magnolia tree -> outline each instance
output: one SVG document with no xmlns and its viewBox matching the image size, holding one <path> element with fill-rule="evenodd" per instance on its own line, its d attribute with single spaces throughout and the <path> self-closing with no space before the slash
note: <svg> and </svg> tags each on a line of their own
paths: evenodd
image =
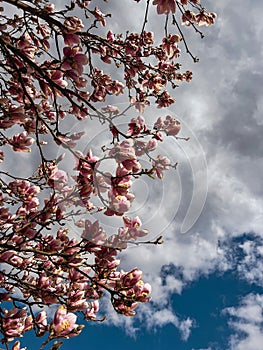
<svg viewBox="0 0 263 350">
<path fill-rule="evenodd" d="M 1 340 L 6 349 L 21 350 L 20 339 L 28 330 L 43 338 L 41 348 L 59 349 L 62 339 L 76 336 L 82 331 L 85 321 L 101 321 L 104 315 L 95 317 L 99 309 L 99 300 L 106 295 L 116 312 L 133 317 L 138 304 L 150 301 L 151 286 L 142 280 L 142 272 L 136 267 L 127 272 L 120 268 L 119 252 L 147 234 L 139 218 L 130 216 L 129 211 L 135 197 L 131 190 L 133 180 L 141 176 L 162 179 L 164 171 L 177 167 L 165 156 L 158 153 L 158 145 L 167 137 L 179 138 L 180 123 L 174 116 L 156 117 L 154 121 L 144 118 L 143 113 L 146 106 L 167 107 L 176 102 L 169 92 L 183 81 L 189 82 L 193 74 L 189 71 L 182 71 L 178 59 L 181 48 L 197 61 L 188 48 L 183 32 L 188 26 L 201 35 L 199 27 L 212 25 L 216 14 L 205 11 L 199 0 L 125 0 L 143 15 L 137 32 L 114 33 L 110 25 L 120 18 L 116 15 L 107 12 L 111 8 L 111 1 L 95 1 L 73 0 L 67 3 L 58 1 L 51 3 L 47 0 L 2 0 L 0 12 L 0 94 L 0 177 L 0 263 L 0 316 Z M 108 128 L 108 143 L 101 144 L 101 154 L 96 154 L 89 147 L 84 153 L 78 146 L 85 133 L 82 127 L 71 133 L 72 126 L 76 121 L 80 124 L 88 120 L 88 128 L 98 129 L 100 125 Z M 118 217 L 121 223 L 116 232 L 106 234 L 99 217 Z M 164 28 L 155 35 L 146 29 L 152 21 L 157 21 Z M 117 105 L 121 96 L 127 100 L 127 107 L 122 110 Z M 66 164 L 67 172 L 62 166 L 66 154 L 71 155 Z M 161 237 L 144 243 L 161 244 Z M 127 123 L 124 117 L 129 109 L 132 117 Z M 141 166 L 146 159 L 149 167 Z"/>
</svg>

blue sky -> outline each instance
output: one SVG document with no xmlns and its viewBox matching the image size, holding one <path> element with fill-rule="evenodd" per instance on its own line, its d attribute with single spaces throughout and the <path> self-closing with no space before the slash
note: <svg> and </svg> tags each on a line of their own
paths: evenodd
<svg viewBox="0 0 263 350">
<path fill-rule="evenodd" d="M 219 15 L 215 26 L 205 29 L 205 39 L 201 40 L 193 33 L 186 34 L 191 51 L 201 59 L 196 65 L 185 54 L 182 59 L 185 69 L 192 69 L 195 75 L 191 84 L 185 84 L 175 91 L 176 104 L 167 113 L 178 116 L 183 124 L 182 136 L 191 136 L 191 140 L 186 144 L 173 141 L 162 148 L 163 152 L 179 161 L 178 170 L 174 176 L 168 175 L 161 183 L 140 180 L 137 184 L 139 201 L 134 204 L 133 214 L 142 216 L 144 227 L 149 229 L 152 238 L 162 233 L 165 243 L 159 247 L 143 246 L 129 249 L 122 254 L 122 267 L 127 270 L 136 266 L 144 271 L 144 280 L 152 284 L 152 303 L 140 306 L 135 318 L 125 318 L 117 315 L 106 305 L 104 310 L 109 318 L 104 324 L 87 324 L 82 334 L 78 337 L 65 341 L 64 349 L 81 348 L 105 349 L 202 350 L 261 350 L 263 342 L 263 191 L 262 183 L 263 167 L 263 97 L 262 92 L 263 70 L 263 23 L 262 19 L 263 5 L 261 0 L 246 1 L 235 0 L 203 1 Z M 114 32 L 125 28 L 136 29 L 140 23 L 140 15 L 134 16 L 135 10 L 144 7 L 144 0 L 138 4 L 131 0 L 110 0 L 107 4 L 98 0 L 99 5 L 109 6 L 113 16 L 108 22 Z M 161 17 L 151 13 L 152 17 L 148 24 L 148 30 L 162 28 Z M 187 233 L 182 233 L 182 226 L 186 219 L 188 225 Z M 108 222 L 105 217 L 104 225 L 118 225 L 114 221 Z M 148 193 L 154 188 L 154 200 Z"/>
</svg>

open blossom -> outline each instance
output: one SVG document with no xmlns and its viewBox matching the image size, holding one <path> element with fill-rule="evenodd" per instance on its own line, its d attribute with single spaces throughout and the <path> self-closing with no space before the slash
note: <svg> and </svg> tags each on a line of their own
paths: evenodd
<svg viewBox="0 0 263 350">
<path fill-rule="evenodd" d="M 55 7 L 55 5 L 53 4 L 48 4 L 44 6 L 44 9 L 47 11 L 52 13 L 54 11 Z"/>
<path fill-rule="evenodd" d="M 95 7 L 94 11 L 91 11 L 92 15 L 93 14 L 97 21 L 98 20 L 101 24 L 102 26 L 106 26 L 106 23 L 105 16 L 98 7 Z"/>
<path fill-rule="evenodd" d="M 147 131 L 147 127 L 145 123 L 145 119 L 141 116 L 136 117 L 138 118 L 132 118 L 129 124 L 128 123 L 129 128 L 127 134 L 127 135 L 131 136 L 137 135 L 141 133 L 143 133 Z"/>
<path fill-rule="evenodd" d="M 141 224 L 142 225 L 141 221 L 137 215 L 134 219 L 133 217 L 133 219 L 127 216 L 124 216 L 123 219 L 125 227 L 127 228 L 130 235 L 133 239 L 135 239 L 139 237 L 142 237 L 148 234 L 148 231 L 143 229 L 140 229 Z"/>
<path fill-rule="evenodd" d="M 17 47 L 29 58 L 33 60 L 35 58 L 35 54 L 37 50 L 37 46 L 35 44 L 32 40 L 29 34 L 25 33 L 27 34 L 22 35 L 18 41 L 17 43 Z"/>
<path fill-rule="evenodd" d="M 165 156 L 162 156 L 158 155 L 156 159 L 152 162 L 158 178 L 161 179 L 163 178 L 163 172 L 164 170 L 168 170 L 171 164 L 170 160 Z"/>
<path fill-rule="evenodd" d="M 12 339 L 15 337 L 21 337 L 23 333 L 33 328 L 32 316 L 28 316 L 26 310 L 24 309 L 18 309 L 14 307 L 10 310 L 4 310 L 4 315 L 2 321 L 2 325 L 4 332 L 5 336 Z"/>
<path fill-rule="evenodd" d="M 142 276 L 142 271 L 137 269 L 138 268 L 134 268 L 132 271 L 128 272 L 124 275 L 122 277 L 123 283 L 125 287 L 132 287 L 134 286 L 141 280 Z"/>
<path fill-rule="evenodd" d="M 88 307 L 86 311 L 85 312 L 85 319 L 95 320 L 96 318 L 96 314 L 99 310 L 99 301 L 97 300 L 93 301 L 95 302 L 90 302 Z"/>
<path fill-rule="evenodd" d="M 154 129 L 158 130 L 159 131 L 163 131 L 167 133 L 165 134 L 172 136 L 176 136 L 180 130 L 181 128 L 181 126 L 180 121 L 173 117 L 169 115 L 167 115 L 164 121 L 161 117 L 159 117 L 154 125 Z"/>
<path fill-rule="evenodd" d="M 110 202 L 109 207 L 104 214 L 110 216 L 115 214 L 120 215 L 126 212 L 130 209 L 131 204 L 131 200 L 128 195 L 133 195 L 129 193 L 128 193 L 125 195 L 115 195 L 113 191 L 111 189 L 108 194 Z"/>
<path fill-rule="evenodd" d="M 68 178 L 67 173 L 63 170 L 57 170 L 52 173 L 49 178 L 49 183 L 51 187 L 56 189 L 57 190 L 62 190 L 68 183 Z"/>
<path fill-rule="evenodd" d="M 136 299 L 141 302 L 148 302 L 150 299 L 149 294 L 150 294 L 152 289 L 150 284 L 149 283 L 145 283 L 141 280 L 134 286 L 134 290 L 136 294 Z"/>
<path fill-rule="evenodd" d="M 104 230 L 99 226 L 99 224 L 98 220 L 93 223 L 92 224 L 90 220 L 86 220 L 85 223 L 85 228 L 81 236 L 84 239 L 95 244 L 100 245 L 104 244 L 106 239 L 106 234 Z"/>
<path fill-rule="evenodd" d="M 141 166 L 136 157 L 134 148 L 132 144 L 129 140 L 125 140 L 120 143 L 115 143 L 114 148 L 110 150 L 109 155 L 115 159 L 117 163 L 121 163 L 127 170 L 131 170 L 135 173 L 139 170 Z"/>
<path fill-rule="evenodd" d="M 23 132 L 19 134 L 16 134 L 12 137 L 14 138 L 9 138 L 9 141 L 12 146 L 14 151 L 19 152 L 31 152 L 30 148 L 28 147 L 30 146 L 34 143 L 34 139 L 30 137 L 28 137 L 28 135 L 26 131 Z"/>
<path fill-rule="evenodd" d="M 178 35 L 176 34 L 172 35 L 170 34 L 165 38 L 163 38 L 162 43 L 162 48 L 166 53 L 170 59 L 178 57 L 180 53 L 180 50 L 177 44 L 181 39 L 182 38 Z"/>
<path fill-rule="evenodd" d="M 45 310 L 43 311 L 42 311 L 35 317 L 35 321 L 37 325 L 38 329 L 38 335 L 40 336 L 45 333 L 45 332 L 47 328 L 48 323 L 47 322 L 47 315 Z"/>
<path fill-rule="evenodd" d="M 67 32 L 70 33 L 75 33 L 81 31 L 84 27 L 83 23 L 81 19 L 75 16 L 71 17 L 70 17 L 65 20 L 64 25 L 67 29 Z"/>
<path fill-rule="evenodd" d="M 67 87 L 68 83 L 64 80 L 63 79 L 63 73 L 59 70 L 55 70 L 53 73 L 52 71 L 51 78 L 53 82 L 54 80 L 55 84 L 60 85 L 58 86 L 65 88 L 63 87 Z"/>
<path fill-rule="evenodd" d="M 61 307 L 60 305 L 55 313 L 53 321 L 51 325 L 51 333 L 52 337 L 56 338 L 57 337 L 68 338 L 76 336 L 80 333 L 83 327 L 84 326 L 78 326 L 76 323 L 77 317 L 75 314 L 71 313 L 67 313 L 67 310 L 65 306 L 61 305 Z"/>
<path fill-rule="evenodd" d="M 170 12 L 175 13 L 176 9 L 176 1 L 174 0 L 154 0 L 153 3 L 153 5 L 157 5 L 157 13 L 160 14 L 168 14 Z"/>
<path fill-rule="evenodd" d="M 200 12 L 200 13 L 196 15 L 195 19 L 199 26 L 203 26 L 204 25 L 209 26 L 213 24 L 214 23 L 217 16 L 215 13 Z"/>
<path fill-rule="evenodd" d="M 176 101 L 169 95 L 169 93 L 165 90 L 164 92 L 159 95 L 156 101 L 158 105 L 158 108 L 164 107 L 168 107 Z"/>
<path fill-rule="evenodd" d="M 115 116 L 119 114 L 120 113 L 120 109 L 116 106 L 108 105 L 106 106 L 101 108 L 101 111 L 104 113 L 108 113 L 110 117 L 113 116 Z"/>
</svg>

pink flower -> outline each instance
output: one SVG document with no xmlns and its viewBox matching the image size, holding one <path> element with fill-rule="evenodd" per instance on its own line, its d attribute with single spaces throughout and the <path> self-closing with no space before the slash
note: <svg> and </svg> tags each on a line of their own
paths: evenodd
<svg viewBox="0 0 263 350">
<path fill-rule="evenodd" d="M 159 95 L 156 102 L 157 102 L 158 106 L 158 108 L 164 107 L 168 107 L 176 101 L 169 95 L 169 93 L 165 90 L 164 92 Z"/>
<path fill-rule="evenodd" d="M 88 63 L 88 59 L 86 55 L 82 53 L 79 53 L 80 49 L 78 46 L 73 47 L 67 46 L 63 49 L 64 56 L 63 59 L 63 63 L 61 67 L 63 69 L 68 72 L 72 71 L 76 73 L 79 77 L 83 72 L 83 66 L 87 64 Z"/>
<path fill-rule="evenodd" d="M 96 318 L 96 314 L 99 310 L 99 301 L 97 300 L 93 301 L 95 302 L 91 302 L 90 301 L 89 306 L 85 312 L 85 319 L 95 320 Z"/>
<path fill-rule="evenodd" d="M 141 168 L 141 166 L 137 159 L 135 154 L 135 150 L 132 144 L 129 140 L 125 140 L 120 143 L 116 143 L 113 149 L 110 150 L 109 155 L 115 159 L 117 163 L 122 163 L 123 166 L 128 170 L 130 170 L 135 173 Z"/>
<path fill-rule="evenodd" d="M 147 230 L 139 229 L 142 224 L 141 221 L 137 215 L 134 219 L 133 217 L 133 219 L 127 216 L 124 216 L 123 219 L 125 227 L 128 228 L 129 235 L 134 239 L 137 239 L 138 237 L 142 237 L 148 234 L 148 232 Z"/>
<path fill-rule="evenodd" d="M 157 13 L 160 14 L 168 14 L 170 12 L 175 13 L 176 9 L 176 1 L 174 0 L 154 0 L 153 3 L 153 5 L 157 5 Z"/>
<path fill-rule="evenodd" d="M 127 196 L 121 195 L 117 195 L 116 197 L 112 194 L 110 194 L 111 203 L 110 204 L 110 209 L 113 210 L 113 211 L 121 214 L 128 211 L 130 208 L 131 204 Z"/>
<path fill-rule="evenodd" d="M 147 131 L 147 127 L 145 123 L 145 119 L 141 116 L 136 117 L 138 118 L 132 118 L 130 123 L 128 124 L 129 128 L 127 134 L 128 136 L 132 136 L 137 135 L 141 133 L 145 133 Z"/>
<path fill-rule="evenodd" d="M 88 302 L 86 301 L 85 292 L 84 290 L 76 290 L 78 291 L 73 291 L 71 292 L 68 300 L 68 304 L 70 305 L 70 309 L 76 312 L 77 311 L 81 311 L 86 310 L 88 306 Z M 80 289 L 80 284 L 79 287 Z"/>
<path fill-rule="evenodd" d="M 162 48 L 166 53 L 170 59 L 178 57 L 180 53 L 180 49 L 179 49 L 177 44 L 181 39 L 182 38 L 178 35 L 176 34 L 172 35 L 170 34 L 165 38 L 163 38 L 162 43 Z"/>
<path fill-rule="evenodd" d="M 142 276 L 142 271 L 136 268 L 131 271 L 127 273 L 123 276 L 123 283 L 125 287 L 132 287 L 134 286 L 141 280 Z"/>
<path fill-rule="evenodd" d="M 195 13 L 189 10 L 186 10 L 182 16 L 182 24 L 188 26 L 192 25 L 190 24 L 196 21 L 196 17 Z"/>
<path fill-rule="evenodd" d="M 42 311 L 35 317 L 35 321 L 38 327 L 38 335 L 40 336 L 44 334 L 47 329 L 47 316 L 46 311 Z"/>
<path fill-rule="evenodd" d="M 158 155 L 155 161 L 152 162 L 158 178 L 161 179 L 163 178 L 163 172 L 164 170 L 168 170 L 171 164 L 170 160 L 165 156 L 162 156 Z"/>
<path fill-rule="evenodd" d="M 64 25 L 67 29 L 67 32 L 70 33 L 75 33 L 81 31 L 84 26 L 81 19 L 75 16 L 71 17 L 70 17 L 65 20 Z"/>
<path fill-rule="evenodd" d="M 24 309 L 18 309 L 14 307 L 10 310 L 4 310 L 4 315 L 2 321 L 2 326 L 4 334 L 9 338 L 13 339 L 15 337 L 21 337 L 23 333 L 33 328 L 32 317 L 33 316 L 27 316 L 27 311 Z"/>
<path fill-rule="evenodd" d="M 44 6 L 44 9 L 49 12 L 52 13 L 54 11 L 55 7 L 55 5 L 53 4 L 48 4 Z"/>
<path fill-rule="evenodd" d="M 110 117 L 113 116 L 115 116 L 119 114 L 120 113 L 120 109 L 118 107 L 110 105 L 108 105 L 106 106 L 101 108 L 101 111 L 104 113 L 108 113 Z"/>
<path fill-rule="evenodd" d="M 64 43 L 68 46 L 79 45 L 81 42 L 80 38 L 77 34 L 71 33 L 67 33 L 69 34 L 64 34 Z"/>
<path fill-rule="evenodd" d="M 93 223 L 92 223 L 88 220 L 86 220 L 85 223 L 85 228 L 81 236 L 84 239 L 96 244 L 97 245 L 103 245 L 105 242 L 106 238 L 106 234 L 104 230 L 99 226 L 99 222 L 97 221 L 96 221 Z"/>
<path fill-rule="evenodd" d="M 31 152 L 30 148 L 28 147 L 30 146 L 34 143 L 34 139 L 30 137 L 27 137 L 28 135 L 26 131 L 22 132 L 24 133 L 19 134 L 15 134 L 12 139 L 10 137 L 9 140 L 10 144 L 13 146 L 13 150 L 19 152 Z"/>
<path fill-rule="evenodd" d="M 153 151 L 157 148 L 158 144 L 157 140 L 155 138 L 151 138 L 153 139 L 149 140 L 146 146 L 148 152 L 149 152 Z"/>
<path fill-rule="evenodd" d="M 150 284 L 149 283 L 145 283 L 141 280 L 133 287 L 135 294 L 136 292 L 136 300 L 140 302 L 148 302 L 150 299 L 149 294 L 150 294 L 152 289 Z"/>
<path fill-rule="evenodd" d="M 17 47 L 29 58 L 33 60 L 34 60 L 37 49 L 36 42 L 33 43 L 33 42 L 29 34 L 25 34 L 21 36 L 17 43 Z"/>
<path fill-rule="evenodd" d="M 160 117 L 159 117 L 154 125 L 154 129 L 158 130 L 159 131 L 163 131 L 167 133 L 165 134 L 172 136 L 176 136 L 179 132 L 181 128 L 181 126 L 180 121 L 169 115 L 165 118 L 164 122 L 163 119 Z"/>
<path fill-rule="evenodd" d="M 67 313 L 67 310 L 65 306 L 61 305 L 61 307 L 60 305 L 55 313 L 53 321 L 51 324 L 51 334 L 53 338 L 57 338 L 55 337 L 61 338 L 68 338 L 76 336 L 80 333 L 83 327 L 84 326 L 78 326 L 76 323 L 77 317 L 75 314 L 71 313 Z"/>
<path fill-rule="evenodd" d="M 101 23 L 102 26 L 106 26 L 105 13 L 104 15 L 98 7 L 97 8 L 96 6 L 94 11 L 91 11 L 96 19 L 97 20 Z"/>
<path fill-rule="evenodd" d="M 66 172 L 63 170 L 57 170 L 50 175 L 49 180 L 48 182 L 51 187 L 56 189 L 59 190 L 60 190 L 67 185 L 68 181 L 68 177 Z"/>
<path fill-rule="evenodd" d="M 54 70 L 56 71 L 52 72 L 51 77 L 52 81 L 56 84 L 63 88 L 67 87 L 68 83 L 64 80 L 63 79 L 63 72 L 59 70 Z"/>
</svg>

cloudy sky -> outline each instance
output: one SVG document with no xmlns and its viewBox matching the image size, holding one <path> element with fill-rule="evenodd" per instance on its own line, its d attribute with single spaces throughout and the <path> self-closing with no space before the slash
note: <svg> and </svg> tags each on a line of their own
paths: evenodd
<svg viewBox="0 0 263 350">
<path fill-rule="evenodd" d="M 128 269 L 137 266 L 144 271 L 146 280 L 153 285 L 152 302 L 139 308 L 135 318 L 124 318 L 109 311 L 108 321 L 103 324 L 88 325 L 81 336 L 65 342 L 64 350 L 68 350 L 74 347 L 87 347 L 123 349 L 137 349 L 222 350 L 262 350 L 263 338 L 263 190 L 262 184 L 263 166 L 263 120 L 262 116 L 263 104 L 262 86 L 263 64 L 262 49 L 263 23 L 261 18 L 263 9 L 262 0 L 245 1 L 235 0 L 203 1 L 208 7 L 219 15 L 216 24 L 205 31 L 205 39 L 201 40 L 193 33 L 186 36 L 192 52 L 200 58 L 199 64 L 192 63 L 190 58 L 184 55 L 182 59 L 185 69 L 191 68 L 195 74 L 191 84 L 186 84 L 175 91 L 177 103 L 168 112 L 178 117 L 183 123 L 182 136 L 192 136 L 188 143 L 172 140 L 163 147 L 163 152 L 180 163 L 176 174 L 169 174 L 162 184 L 152 183 L 140 179 L 135 186 L 138 192 L 138 199 L 133 210 L 134 214 L 142 216 L 145 228 L 149 228 L 153 238 L 162 233 L 164 240 L 163 246 L 149 246 L 131 247 L 123 255 L 123 267 Z M 140 5 L 126 0 L 110 0 L 106 6 L 112 6 L 113 17 L 108 22 L 115 32 L 125 19 L 125 25 L 136 28 L 140 23 L 140 17 L 134 16 L 133 7 L 138 9 Z M 148 28 L 162 31 L 161 17 L 155 16 Z"/>
<path fill-rule="evenodd" d="M 261 350 L 263 342 L 263 235 L 263 201 L 262 197 L 263 143 L 262 46 L 263 25 L 261 18 L 263 7 L 261 0 L 245 1 L 212 0 L 204 2 L 219 15 L 216 25 L 205 31 L 205 39 L 199 40 L 193 33 L 188 35 L 188 42 L 193 53 L 201 58 L 199 64 L 193 64 L 189 58 L 184 56 L 184 67 L 193 69 L 194 80 L 176 91 L 176 105 L 168 112 L 180 118 L 184 126 L 182 135 L 192 137 L 188 143 L 171 141 L 163 151 L 180 162 L 177 174 L 167 178 L 162 185 L 156 184 L 152 185 L 142 180 L 134 186 L 144 186 L 145 190 L 133 211 L 138 215 L 143 206 L 148 205 L 147 213 L 142 213 L 145 227 L 149 228 L 153 237 L 160 233 L 164 235 L 164 244 L 158 247 L 148 246 L 132 247 L 123 255 L 124 267 L 137 266 L 145 271 L 145 278 L 153 287 L 152 302 L 139 308 L 137 317 L 131 319 L 118 316 L 110 312 L 107 324 L 88 327 L 81 337 L 65 343 L 65 349 L 71 349 L 74 344 L 88 344 L 97 348 L 113 345 L 115 349 L 137 349 L 224 350 Z M 118 19 L 133 27 L 137 25 L 131 11 L 127 11 L 127 1 L 120 2 L 112 0 L 109 4 L 115 11 L 118 5 Z M 151 25 L 162 30 L 155 18 Z M 156 190 L 154 202 L 150 196 L 152 188 Z M 115 29 L 120 23 L 114 19 L 112 25 Z"/>
</svg>

